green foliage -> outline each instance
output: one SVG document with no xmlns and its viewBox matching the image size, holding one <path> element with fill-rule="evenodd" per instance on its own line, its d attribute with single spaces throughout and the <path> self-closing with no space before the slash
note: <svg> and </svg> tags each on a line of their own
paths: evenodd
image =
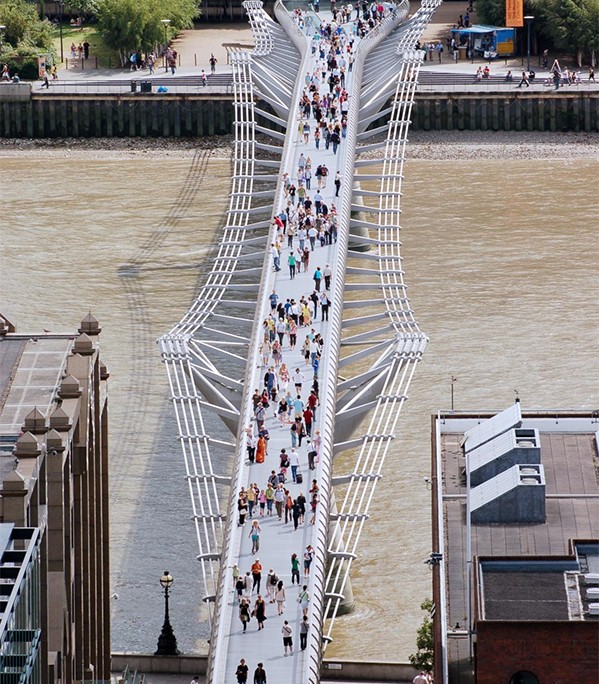
<svg viewBox="0 0 599 684">
<path fill-rule="evenodd" d="M 1 62 L 7 64 L 11 75 L 17 73 L 22 80 L 38 80 L 38 60 L 39 50 L 33 47 L 22 44 L 15 49 L 8 50 L 1 53 Z"/>
<path fill-rule="evenodd" d="M 505 0 L 476 0 L 476 12 L 479 23 L 495 26 L 505 26 Z"/>
<path fill-rule="evenodd" d="M 169 38 L 184 28 L 193 26 L 193 18 L 198 14 L 198 6 L 196 0 L 101 0 L 97 15 L 99 32 L 108 46 L 118 50 L 122 55 L 137 49 L 147 50 L 164 42 L 164 29 L 161 19 L 171 19 L 168 29 Z"/>
<path fill-rule="evenodd" d="M 416 669 L 425 671 L 427 673 L 433 672 L 434 656 L 434 641 L 432 613 L 433 603 L 430 599 L 426 599 L 420 606 L 422 610 L 426 611 L 426 615 L 421 626 L 418 628 L 416 643 L 418 649 L 416 653 L 409 656 L 409 661 Z"/>
<path fill-rule="evenodd" d="M 86 41 L 90 44 L 90 57 L 94 66 L 97 61 L 99 67 L 116 66 L 119 61 L 117 52 L 113 49 L 108 47 L 98 32 L 95 24 L 91 25 L 85 24 L 81 27 L 63 24 L 63 39 L 65 56 L 70 59 L 70 47 L 72 42 L 77 45 Z M 53 38 L 55 50 L 59 55 L 60 51 L 60 32 L 58 27 L 54 27 Z"/>
<path fill-rule="evenodd" d="M 100 3 L 96 0 L 69 0 L 68 5 L 70 9 L 74 12 L 84 15 L 94 15 L 97 13 Z"/>
<path fill-rule="evenodd" d="M 0 0 L 0 23 L 6 27 L 4 33 L 4 42 L 14 47 L 22 43 L 37 46 L 43 49 L 48 49 L 51 44 L 51 25 L 47 21 L 39 19 L 35 5 L 23 0 Z"/>
<path fill-rule="evenodd" d="M 536 2 L 533 7 L 539 12 L 539 22 L 538 29 L 542 35 L 549 39 L 554 47 L 563 51 L 573 53 L 579 51 L 597 51 L 599 47 L 599 0 L 545 0 L 541 2 Z"/>
<path fill-rule="evenodd" d="M 568 53 L 597 53 L 599 49 L 599 0 L 524 0 L 524 14 L 535 16 L 531 28 L 533 33 L 542 37 L 547 47 Z M 477 19 L 482 23 L 501 26 L 505 24 L 505 0 L 476 0 Z"/>
</svg>

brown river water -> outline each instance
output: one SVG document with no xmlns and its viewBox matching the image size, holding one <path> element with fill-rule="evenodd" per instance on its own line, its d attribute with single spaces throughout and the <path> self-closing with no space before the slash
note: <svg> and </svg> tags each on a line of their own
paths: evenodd
<svg viewBox="0 0 599 684">
<path fill-rule="evenodd" d="M 503 410 L 519 394 L 524 408 L 590 408 L 598 406 L 597 340 L 599 331 L 597 262 L 599 258 L 597 188 L 599 160 L 595 157 L 561 159 L 538 156 L 532 159 L 414 160 L 406 163 L 402 220 L 404 266 L 413 307 L 431 342 L 413 380 L 399 424 L 400 433 L 388 457 L 361 542 L 361 554 L 351 575 L 357 610 L 337 621 L 329 658 L 404 660 L 414 650 L 415 632 L 421 620 L 420 602 L 430 595 L 430 570 L 423 562 L 431 551 L 430 496 L 422 479 L 430 471 L 430 414 L 450 407 L 450 377 L 455 375 L 455 409 Z M 166 380 L 155 342 L 187 309 L 209 265 L 210 247 L 223 220 L 229 186 L 230 165 L 222 149 L 210 155 L 121 155 L 117 153 L 56 155 L 30 151 L 25 155 L 0 156 L 1 220 L 0 309 L 23 331 L 72 331 L 89 310 L 101 321 L 103 357 L 110 371 L 112 590 L 120 596 L 112 603 L 114 651 L 154 652 L 162 621 L 162 600 L 158 580 L 165 567 L 175 576 L 170 617 L 183 652 L 206 652 L 206 635 L 199 595 L 196 542 Z M 194 180 L 180 190 L 189 173 Z"/>
</svg>

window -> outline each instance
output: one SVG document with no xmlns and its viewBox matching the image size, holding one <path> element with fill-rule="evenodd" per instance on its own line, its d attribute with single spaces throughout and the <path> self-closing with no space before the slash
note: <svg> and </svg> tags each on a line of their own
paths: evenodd
<svg viewBox="0 0 599 684">
<path fill-rule="evenodd" d="M 512 676 L 510 680 L 510 684 L 539 684 L 539 680 L 536 675 L 528 671 L 519 671 Z"/>
</svg>

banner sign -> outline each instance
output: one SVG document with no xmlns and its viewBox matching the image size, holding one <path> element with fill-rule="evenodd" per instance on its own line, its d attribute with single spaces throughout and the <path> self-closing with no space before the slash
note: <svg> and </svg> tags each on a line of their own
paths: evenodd
<svg viewBox="0 0 599 684">
<path fill-rule="evenodd" d="M 506 0 L 506 27 L 521 27 L 524 25 L 523 14 L 523 0 Z"/>
</svg>

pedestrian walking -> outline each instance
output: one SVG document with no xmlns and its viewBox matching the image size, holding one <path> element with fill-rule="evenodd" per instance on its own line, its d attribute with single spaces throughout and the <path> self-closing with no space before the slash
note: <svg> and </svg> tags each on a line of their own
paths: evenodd
<svg viewBox="0 0 599 684">
<path fill-rule="evenodd" d="M 300 583 L 300 571 L 299 573 L 300 566 L 300 562 L 298 557 L 296 553 L 291 554 L 291 581 L 292 585 L 297 581 L 298 587 Z"/>
<path fill-rule="evenodd" d="M 258 623 L 258 630 L 264 629 L 264 623 L 266 620 L 266 604 L 264 600 L 260 594 L 258 594 L 256 601 L 254 605 L 253 615 L 255 616 Z"/>
<path fill-rule="evenodd" d="M 254 520 L 248 535 L 252 542 L 252 547 L 251 554 L 253 555 L 259 551 L 260 543 L 260 538 L 261 528 L 259 524 L 258 520 Z"/>
<path fill-rule="evenodd" d="M 277 585 L 279 580 L 274 570 L 271 568 L 267 576 L 266 587 L 267 585 L 267 595 L 270 603 L 275 603 L 275 594 Z"/>
<path fill-rule="evenodd" d="M 277 604 L 278 615 L 282 615 L 284 610 L 286 597 L 285 589 L 282 580 L 279 580 L 277 583 L 275 592 L 274 597 Z"/>
<path fill-rule="evenodd" d="M 297 499 L 293 499 L 292 515 L 294 526 L 294 530 L 297 530 L 301 516 L 301 510 L 300 506 L 297 501 Z"/>
<path fill-rule="evenodd" d="M 237 504 L 238 510 L 239 518 L 238 522 L 239 526 L 243 526 L 245 523 L 245 519 L 247 512 L 248 507 L 247 504 L 247 499 L 244 495 L 240 495 L 238 499 L 238 506 Z"/>
<path fill-rule="evenodd" d="M 527 87 L 530 87 L 529 78 L 526 72 L 527 71 L 522 71 L 521 78 L 521 80 L 517 87 L 521 88 L 523 83 L 525 83 Z"/>
<path fill-rule="evenodd" d="M 305 551 L 303 556 L 304 560 L 304 577 L 309 577 L 310 573 L 310 567 L 313 560 L 314 551 L 311 545 L 308 545 Z"/>
<path fill-rule="evenodd" d="M 240 606 L 245 592 L 247 588 L 246 586 L 245 577 L 239 576 L 235 584 L 235 589 L 237 596 L 238 602 Z"/>
<path fill-rule="evenodd" d="M 309 625 L 308 616 L 304 615 L 301 622 L 299 627 L 300 639 L 300 649 L 305 650 L 307 646 L 307 637 L 309 629 Z"/>
<path fill-rule="evenodd" d="M 333 147 L 333 153 L 336 155 L 338 148 L 339 145 L 341 141 L 341 138 L 339 134 L 335 129 L 331 134 L 330 139 L 330 141 Z M 327 186 L 322 186 L 325 187 Z"/>
<path fill-rule="evenodd" d="M 266 672 L 264 669 L 263 663 L 259 662 L 254 672 L 254 677 L 253 684 L 267 684 L 267 677 Z"/>
<path fill-rule="evenodd" d="M 273 265 L 274 270 L 277 272 L 281 270 L 280 265 L 280 254 L 278 249 L 273 242 L 270 249 Z"/>
<path fill-rule="evenodd" d="M 331 284 L 331 280 L 333 272 L 331 266 L 327 263 L 323 271 L 323 275 L 325 283 L 325 288 L 326 290 L 330 290 Z"/>
<path fill-rule="evenodd" d="M 322 277 L 322 272 L 319 266 L 317 268 L 314 273 L 313 278 L 315 284 L 315 288 L 317 292 L 320 292 L 320 288 Z"/>
<path fill-rule="evenodd" d="M 211 72 L 213 74 L 215 73 L 216 69 L 216 65 L 218 61 L 216 57 L 215 57 L 213 53 L 212 52 L 209 61 Z"/>
<path fill-rule="evenodd" d="M 293 631 L 287 620 L 285 620 L 281 630 L 283 637 L 284 652 L 284 656 L 291 655 L 293 654 L 292 631 Z"/>
<path fill-rule="evenodd" d="M 293 251 L 290 251 L 288 258 L 288 263 L 290 276 L 290 280 L 293 280 L 295 278 L 296 270 L 296 257 Z"/>
<path fill-rule="evenodd" d="M 257 594 L 261 593 L 260 592 L 261 577 L 262 567 L 258 558 L 257 557 L 251 567 L 251 573 L 253 582 L 252 589 L 252 593 L 255 589 Z"/>
<path fill-rule="evenodd" d="M 247 680 L 248 674 L 249 669 L 244 659 L 242 658 L 236 670 L 237 684 L 247 684 Z"/>
<path fill-rule="evenodd" d="M 336 198 L 337 196 L 338 198 L 341 185 L 341 175 L 339 171 L 337 171 L 335 176 L 334 183 L 336 189 L 335 196 Z"/>
<path fill-rule="evenodd" d="M 257 441 L 255 459 L 256 463 L 261 464 L 259 463 L 264 463 L 265 458 L 266 454 L 266 440 L 264 436 L 259 436 Z"/>
<path fill-rule="evenodd" d="M 308 609 L 310 600 L 310 596 L 309 594 L 307 585 L 304 584 L 300 593 L 298 597 L 298 602 L 303 613 L 303 617 L 308 615 Z"/>
<path fill-rule="evenodd" d="M 297 481 L 297 475 L 299 467 L 299 454 L 293 446 L 290 452 L 289 458 L 290 468 L 291 466 L 292 479 L 294 483 Z"/>
<path fill-rule="evenodd" d="M 245 633 L 247 629 L 247 626 L 250 621 L 250 614 L 249 605 L 246 599 L 242 598 L 240 603 L 239 612 L 239 618 L 242 624 L 243 628 L 243 633 Z"/>
<path fill-rule="evenodd" d="M 286 499 L 285 491 L 282 483 L 280 481 L 275 488 L 274 497 L 275 509 L 277 513 L 279 520 L 282 520 L 283 512 Z M 286 466 L 281 466 L 282 468 L 286 468 Z M 288 462 L 288 459 L 285 460 Z"/>
</svg>

